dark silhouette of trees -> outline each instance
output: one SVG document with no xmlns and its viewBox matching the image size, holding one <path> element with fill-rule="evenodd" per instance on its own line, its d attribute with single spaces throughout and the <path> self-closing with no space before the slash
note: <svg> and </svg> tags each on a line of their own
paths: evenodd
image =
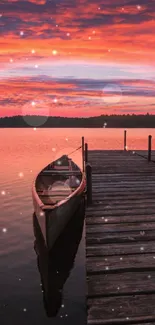
<svg viewBox="0 0 155 325">
<path fill-rule="evenodd" d="M 124 115 L 103 115 L 95 117 L 83 118 L 82 117 L 78 118 L 56 117 L 48 117 L 45 123 L 42 125 L 43 117 L 41 116 L 33 116 L 34 124 L 27 124 L 25 120 L 22 116 L 4 117 L 0 119 L 0 128 L 30 128 L 34 127 L 47 128 L 62 128 L 60 127 L 69 128 L 102 128 L 106 122 L 106 127 L 113 128 L 155 128 L 155 116 L 148 113 L 145 115 L 134 115 L 136 114 L 128 115 L 130 114 Z"/>
</svg>

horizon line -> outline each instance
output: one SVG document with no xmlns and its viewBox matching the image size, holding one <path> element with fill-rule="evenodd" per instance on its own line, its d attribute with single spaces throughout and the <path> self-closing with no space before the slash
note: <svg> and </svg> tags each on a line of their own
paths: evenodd
<svg viewBox="0 0 155 325">
<path fill-rule="evenodd" d="M 25 117 L 29 116 L 38 117 L 44 118 L 42 117 L 54 118 L 58 118 L 75 119 L 81 119 L 98 118 L 104 116 L 110 117 L 111 116 L 155 116 L 155 114 L 153 114 L 146 112 L 148 113 L 143 114 L 139 113 L 141 114 L 134 114 L 136 113 L 128 114 L 130 113 L 124 114 L 105 114 L 94 116 L 84 117 L 80 116 L 82 117 L 69 116 L 71 117 L 63 116 L 58 116 L 38 115 L 35 114 L 31 115 L 29 114 L 25 115 L 20 115 L 4 116 L 0 116 L 0 119 L 7 118 Z"/>
</svg>

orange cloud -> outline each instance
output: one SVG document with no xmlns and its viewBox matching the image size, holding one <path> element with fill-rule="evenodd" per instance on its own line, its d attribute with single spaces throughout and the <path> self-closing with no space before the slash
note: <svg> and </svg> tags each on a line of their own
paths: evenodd
<svg viewBox="0 0 155 325">
<path fill-rule="evenodd" d="M 155 3 L 151 2 L 138 6 L 136 0 L 133 0 L 131 4 L 127 1 L 123 1 L 124 5 L 120 5 L 120 1 L 116 0 L 97 1 L 76 0 L 73 1 L 65 0 L 55 3 L 54 1 L 38 0 L 21 1 L 15 0 L 2 0 L 1 7 L 2 16 L 0 18 L 1 29 L 0 44 L 1 49 L 0 58 L 0 68 L 3 76 L 10 71 L 10 76 L 11 84 L 6 82 L 8 98 L 12 98 L 10 93 L 14 94 L 15 106 L 18 111 L 21 102 L 18 94 L 20 91 L 20 84 L 16 84 L 12 83 L 11 75 L 14 64 L 17 70 L 23 66 L 23 76 L 26 75 L 26 59 L 32 65 L 44 62 L 49 62 L 53 65 L 58 62 L 66 60 L 71 63 L 74 61 L 85 61 L 86 63 L 95 63 L 96 67 L 100 63 L 113 64 L 137 65 L 155 67 L 154 55 L 155 51 L 153 29 L 154 31 Z M 79 103 L 89 104 L 92 114 L 99 113 L 101 109 L 113 112 L 107 107 L 94 102 L 100 95 L 98 90 L 94 91 L 90 94 L 87 90 L 78 91 L 73 83 L 65 85 L 64 96 L 61 90 L 61 82 L 58 84 L 49 82 L 49 84 L 42 85 L 42 89 L 48 93 L 50 84 L 51 91 L 55 91 L 56 95 L 61 96 L 61 104 L 64 105 L 64 111 L 68 109 L 68 114 L 75 114 L 75 110 L 81 114 Z M 131 102 L 126 105 L 127 97 L 123 103 L 125 109 L 131 110 L 132 105 L 138 105 L 138 110 L 144 110 L 143 102 L 151 109 L 151 102 L 153 97 L 144 96 L 143 101 L 141 96 L 134 94 Z M 32 82 L 29 78 L 29 86 L 27 83 L 25 90 L 21 87 L 25 100 L 31 100 L 32 93 L 35 96 L 42 94 L 38 82 Z M 66 89 L 68 89 L 72 100 L 68 103 L 65 99 Z M 112 109 L 115 110 L 123 109 L 119 103 Z M 13 102 L 11 99 L 8 106 L 13 109 Z M 53 50 L 57 51 L 57 55 L 53 55 Z M 61 112 L 61 105 L 59 105 L 58 112 Z M 137 90 L 139 84 L 134 84 Z M 19 35 L 22 30 L 24 35 Z M 36 53 L 31 53 L 33 48 Z M 140 82 L 140 88 L 144 87 Z M 94 112 L 91 105 L 94 105 Z M 84 99 L 80 101 L 80 96 Z M 1 97 L 5 96 L 1 93 Z"/>
<path fill-rule="evenodd" d="M 46 0 L 29 0 L 29 2 L 34 3 L 40 5 L 44 5 L 46 2 Z"/>
<path fill-rule="evenodd" d="M 103 114 L 119 114 L 130 113 L 145 114 L 148 112 L 155 113 L 154 97 L 155 93 L 155 82 L 151 82 L 143 80 L 122 80 L 118 83 L 114 83 L 120 88 L 120 92 L 118 93 L 116 88 L 111 88 L 110 93 L 106 91 L 106 87 L 101 90 L 97 88 L 97 80 L 94 84 L 94 89 L 90 88 L 91 83 L 86 80 L 82 82 L 79 80 L 54 80 L 46 79 L 42 82 L 37 78 L 35 80 L 28 78 L 17 78 L 15 79 L 7 79 L 0 82 L 0 93 L 1 101 L 0 108 L 1 116 L 12 115 L 24 115 L 29 114 L 40 115 L 44 115 L 47 110 L 49 115 L 56 116 L 84 116 L 82 117 L 97 116 Z M 32 105 L 33 101 L 37 105 Z M 6 90 L 4 95 L 4 89 Z"/>
</svg>

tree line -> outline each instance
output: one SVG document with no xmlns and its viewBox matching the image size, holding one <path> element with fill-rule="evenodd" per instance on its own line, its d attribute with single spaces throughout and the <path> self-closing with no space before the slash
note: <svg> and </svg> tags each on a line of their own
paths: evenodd
<svg viewBox="0 0 155 325">
<path fill-rule="evenodd" d="M 6 117 L 0 118 L 0 128 L 28 128 L 32 127 L 51 128 L 62 128 L 60 127 L 69 128 L 101 128 L 105 127 L 112 128 L 155 128 L 155 116 L 148 113 L 144 115 L 127 114 L 125 115 L 103 115 L 95 117 L 83 118 L 81 117 L 77 118 L 59 117 L 55 117 L 49 116 L 51 117 L 35 116 L 23 116 L 25 117 L 20 116 Z"/>
</svg>

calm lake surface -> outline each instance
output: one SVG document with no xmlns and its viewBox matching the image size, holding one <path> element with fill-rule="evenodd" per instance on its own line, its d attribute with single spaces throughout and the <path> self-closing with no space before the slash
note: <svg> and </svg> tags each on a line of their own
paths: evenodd
<svg viewBox="0 0 155 325">
<path fill-rule="evenodd" d="M 1 324 L 10 325 L 21 325 L 30 324 L 44 325 L 48 324 L 57 325 L 63 324 L 68 325 L 82 325 L 86 323 L 85 300 L 85 292 L 86 288 L 85 277 L 85 235 L 83 229 L 83 234 L 75 259 L 72 257 L 72 261 L 68 261 L 67 252 L 67 247 L 65 252 L 66 258 L 63 257 L 59 246 L 59 255 L 56 253 L 51 261 L 53 271 L 55 265 L 59 265 L 64 273 L 64 279 L 69 275 L 63 287 L 61 306 L 56 317 L 48 317 L 43 304 L 43 295 L 40 275 L 37 264 L 37 257 L 34 247 L 35 238 L 33 231 L 33 223 L 32 219 L 33 211 L 31 192 L 32 183 L 39 171 L 51 161 L 61 156 L 62 154 L 71 152 L 81 145 L 81 137 L 84 136 L 89 145 L 89 149 L 123 149 L 123 129 L 35 129 L 0 129 L 0 152 L 1 158 L 0 167 L 0 204 L 1 208 L 0 221 L 0 316 Z M 128 149 L 147 149 L 148 139 L 148 135 L 151 134 L 153 138 L 152 148 L 155 149 L 155 129 L 129 129 L 127 132 L 127 143 Z M 71 156 L 78 164 L 82 163 L 80 150 Z M 53 295 L 57 293 L 55 286 L 62 287 L 56 281 L 53 274 Z M 63 269 L 61 261 L 67 266 Z M 66 236 L 70 240 L 69 231 Z"/>
</svg>

